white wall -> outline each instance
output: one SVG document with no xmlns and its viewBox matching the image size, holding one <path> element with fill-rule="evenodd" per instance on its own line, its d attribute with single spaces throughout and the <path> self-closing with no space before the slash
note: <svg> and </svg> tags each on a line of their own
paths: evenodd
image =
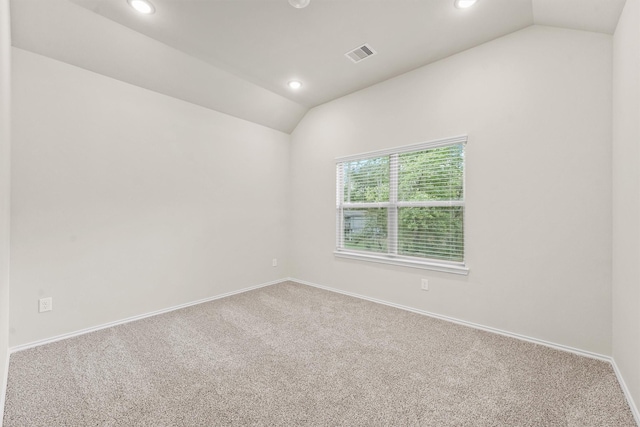
<svg viewBox="0 0 640 427">
<path fill-rule="evenodd" d="M 627 0 L 614 37 L 613 48 L 613 232 L 613 356 L 636 405 L 640 404 L 640 172 L 640 0 Z"/>
<path fill-rule="evenodd" d="M 97 74 L 14 47 L 11 259 L 12 277 L 10 345 L 15 346 L 286 277 L 286 247 L 289 135 Z M 36 311 L 38 298 L 52 296 L 54 311 L 40 314 Z M 281 258 L 280 266 L 274 269 L 270 264 L 273 257 Z"/>
<path fill-rule="evenodd" d="M 293 277 L 307 281 L 605 355 L 611 353 L 611 36 L 549 27 L 534 26 L 310 110 L 292 135 L 292 226 L 290 233 Z M 337 258 L 332 253 L 335 243 L 335 157 L 468 133 L 467 160 L 466 250 L 470 273 L 467 277 Z M 430 278 L 430 291 L 420 291 L 420 277 Z"/>
<path fill-rule="evenodd" d="M 2 422 L 2 415 L 4 407 L 4 393 L 6 385 L 8 354 L 9 310 L 9 223 L 10 211 L 9 207 L 10 197 L 10 92 L 10 57 L 11 53 L 9 7 L 8 0 L 0 0 L 0 426 Z"/>
</svg>

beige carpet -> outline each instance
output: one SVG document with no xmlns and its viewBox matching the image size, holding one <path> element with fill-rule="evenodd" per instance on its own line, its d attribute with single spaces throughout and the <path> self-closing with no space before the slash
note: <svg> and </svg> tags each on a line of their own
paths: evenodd
<svg viewBox="0 0 640 427">
<path fill-rule="evenodd" d="M 7 401 L 4 419 L 5 426 L 223 426 L 228 425 L 351 426 L 636 426 L 610 364 L 318 289 L 288 282 L 24 351 L 11 355 Z"/>
</svg>

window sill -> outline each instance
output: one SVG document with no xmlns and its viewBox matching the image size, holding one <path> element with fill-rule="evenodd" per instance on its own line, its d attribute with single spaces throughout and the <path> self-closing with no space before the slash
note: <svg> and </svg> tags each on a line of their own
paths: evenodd
<svg viewBox="0 0 640 427">
<path fill-rule="evenodd" d="M 416 268 L 436 271 L 461 275 L 468 275 L 470 269 L 460 263 L 460 265 L 454 264 L 438 263 L 427 261 L 415 260 L 404 258 L 397 258 L 388 256 L 372 254 L 368 254 L 357 252 L 343 251 L 335 250 L 334 253 L 336 257 L 359 260 Z"/>
</svg>

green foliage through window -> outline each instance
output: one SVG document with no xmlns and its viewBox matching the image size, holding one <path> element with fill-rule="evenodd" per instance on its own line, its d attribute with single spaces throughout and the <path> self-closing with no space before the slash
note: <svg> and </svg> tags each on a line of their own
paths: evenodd
<svg viewBox="0 0 640 427">
<path fill-rule="evenodd" d="M 384 254 L 393 257 L 410 257 L 462 263 L 464 259 L 464 144 L 457 143 L 433 148 L 423 147 L 413 151 L 407 151 L 371 158 L 358 159 L 338 163 L 338 249 L 362 251 Z"/>
<path fill-rule="evenodd" d="M 406 201 L 451 200 L 462 200 L 463 192 L 463 165 L 464 161 L 462 145 L 455 145 L 416 152 L 404 153 L 399 155 L 399 200 Z"/>
<path fill-rule="evenodd" d="M 344 244 L 347 248 L 379 252 L 387 252 L 387 208 L 371 208 L 369 209 L 345 209 L 344 214 Z"/>
<path fill-rule="evenodd" d="M 463 262 L 463 209 L 460 205 L 453 207 L 431 207 L 399 208 L 399 217 L 398 254 L 411 256 Z"/>
<path fill-rule="evenodd" d="M 380 157 L 382 158 L 368 159 L 344 163 L 344 202 L 381 202 L 389 200 L 389 157 Z"/>
</svg>

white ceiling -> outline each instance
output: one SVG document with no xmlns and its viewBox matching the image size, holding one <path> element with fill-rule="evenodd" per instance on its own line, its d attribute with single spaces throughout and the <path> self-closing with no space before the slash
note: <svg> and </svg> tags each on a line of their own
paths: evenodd
<svg viewBox="0 0 640 427">
<path fill-rule="evenodd" d="M 196 1 L 152 0 L 157 12 L 149 17 L 136 14 L 125 1 L 101 0 L 71 0 L 76 3 L 106 17 L 220 68 L 230 71 L 248 80 L 309 107 L 320 104 L 442 58 L 525 27 L 532 23 L 531 0 L 484 0 L 473 10 L 460 10 L 453 7 L 453 0 L 313 0 L 307 8 L 295 9 L 285 0 L 228 0 Z M 366 42 L 379 54 L 356 65 L 343 55 Z M 296 77 L 304 83 L 304 89 L 293 94 L 285 84 Z"/>
<path fill-rule="evenodd" d="M 275 95 L 280 107 L 291 111 L 291 123 L 279 117 L 268 120 L 249 119 L 289 133 L 307 109 L 534 24 L 548 25 L 613 34 L 625 0 L 480 0 L 474 7 L 464 10 L 454 8 L 452 0 L 312 0 L 307 8 L 295 9 L 285 0 L 152 0 L 157 13 L 147 16 L 137 14 L 122 0 L 12 0 L 12 25 L 14 45 L 138 85 L 244 118 L 242 112 L 228 111 L 206 97 L 216 95 L 215 87 L 241 86 L 240 79 L 249 85 L 253 95 L 237 93 L 237 97 L 248 99 L 261 89 L 264 100 Z M 367 42 L 379 53 L 357 64 L 352 63 L 343 54 Z M 158 43 L 164 46 L 161 56 L 173 58 L 161 63 L 164 68 L 177 67 L 173 71 L 151 69 L 147 62 L 154 63 L 153 55 L 160 55 Z M 285 85 L 292 79 L 302 80 L 304 87 L 296 93 Z M 140 74 L 156 75 L 156 81 L 145 85 Z M 200 94 L 197 88 L 208 85 L 211 93 Z M 142 50 L 153 42 L 157 52 Z M 135 49 L 127 45 L 127 39 L 134 40 Z M 274 114 L 266 105 L 263 114 Z M 210 73 L 214 82 L 206 82 Z M 177 60 L 190 66 L 175 64 Z"/>
<path fill-rule="evenodd" d="M 613 34 L 620 16 L 626 0 L 533 0 L 533 16 L 535 24 L 568 28 L 572 29 Z"/>
<path fill-rule="evenodd" d="M 314 0 L 305 9 L 295 9 L 285 0 L 220 0 L 198 1 L 151 0 L 157 9 L 155 15 L 143 16 L 135 13 L 124 0 L 71 0 L 78 4 L 119 23 L 306 106 L 312 107 L 381 81 L 536 23 L 606 32 L 612 32 L 620 12 L 621 0 L 534 0 L 486 0 L 482 0 L 472 8 L 464 10 L 454 8 L 452 0 Z M 355 65 L 343 54 L 367 42 L 377 51 L 378 55 Z M 304 89 L 294 94 L 285 84 L 292 79 L 300 79 L 304 84 Z"/>
</svg>

